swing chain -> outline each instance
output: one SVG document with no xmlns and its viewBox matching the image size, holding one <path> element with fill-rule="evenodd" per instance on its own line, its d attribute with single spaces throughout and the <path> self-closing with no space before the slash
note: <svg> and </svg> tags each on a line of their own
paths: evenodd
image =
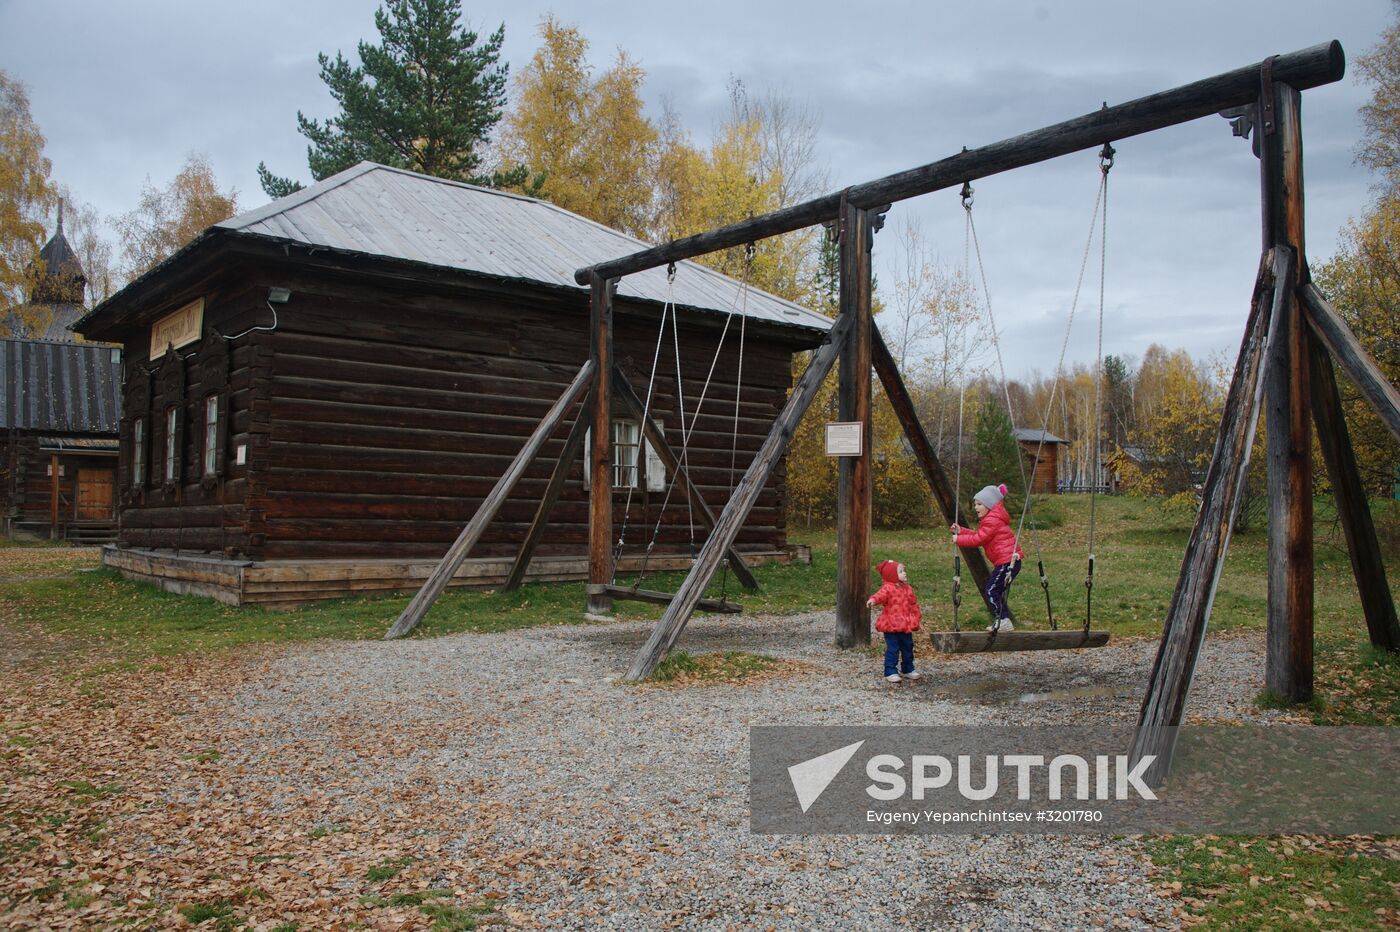
<svg viewBox="0 0 1400 932">
<path fill-rule="evenodd" d="M 1048 576 L 1045 570 L 1043 560 L 1038 560 L 1038 570 L 1040 583 L 1045 596 L 1047 611 L 1047 618 L 1052 630 L 1058 630 L 1057 623 L 1053 614 Z"/>
<path fill-rule="evenodd" d="M 1092 616 L 1092 599 L 1094 568 L 1095 560 L 1094 554 L 1090 553 L 1088 559 L 1088 565 L 1087 574 L 1085 579 L 1086 597 L 1086 612 L 1084 628 L 1086 632 L 1090 629 Z"/>
<path fill-rule="evenodd" d="M 960 631 L 959 616 L 959 610 L 961 603 L 961 558 L 960 553 L 955 551 L 954 562 L 954 572 L 952 584 L 952 596 L 954 623 L 954 632 Z"/>
</svg>

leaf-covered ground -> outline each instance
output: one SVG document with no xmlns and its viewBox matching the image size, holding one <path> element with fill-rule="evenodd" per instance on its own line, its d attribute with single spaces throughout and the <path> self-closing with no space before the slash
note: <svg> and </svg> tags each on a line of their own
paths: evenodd
<svg viewBox="0 0 1400 932">
<path fill-rule="evenodd" d="M 462 799 L 465 789 L 429 783 L 406 786 L 392 799 L 393 820 L 382 820 L 383 806 L 357 815 L 332 785 L 308 785 L 308 776 L 293 756 L 263 761 L 265 796 L 250 798 L 247 782 L 217 765 L 224 753 L 246 737 L 205 716 L 191 714 L 210 697 L 234 691 L 267 654 L 254 651 L 239 657 L 177 658 L 74 677 L 58 666 L 16 673 L 0 703 L 4 782 L 3 821 L 0 825 L 0 924 L 23 928 L 176 926 L 207 921 L 214 928 L 319 929 L 362 923 L 365 928 L 465 928 L 502 919 L 489 898 L 471 897 L 445 879 L 471 874 L 457 857 L 438 849 L 461 812 L 437 802 L 443 792 Z M 395 755 L 432 747 L 442 736 L 409 728 L 363 737 L 365 753 Z"/>
</svg>

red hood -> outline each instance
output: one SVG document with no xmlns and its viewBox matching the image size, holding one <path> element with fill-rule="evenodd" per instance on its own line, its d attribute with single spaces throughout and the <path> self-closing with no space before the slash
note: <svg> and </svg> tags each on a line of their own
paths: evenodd
<svg viewBox="0 0 1400 932">
<path fill-rule="evenodd" d="M 900 582 L 899 575 L 900 564 L 894 561 L 887 560 L 879 564 L 877 568 L 883 580 L 887 583 L 897 584 Z"/>
</svg>

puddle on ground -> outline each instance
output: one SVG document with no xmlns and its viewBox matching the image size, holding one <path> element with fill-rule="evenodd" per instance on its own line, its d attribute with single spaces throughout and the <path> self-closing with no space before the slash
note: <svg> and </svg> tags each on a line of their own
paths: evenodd
<svg viewBox="0 0 1400 932">
<path fill-rule="evenodd" d="M 937 691 L 945 697 L 971 700 L 984 704 L 1010 705 L 1015 704 L 1036 704 L 1045 702 L 1105 698 L 1121 698 L 1130 694 L 1119 688 L 1104 686 L 1073 687 L 1045 692 L 1021 692 L 1024 687 L 1009 680 L 992 678 L 943 684 Z"/>
<path fill-rule="evenodd" d="M 1041 693 L 1026 693 L 1021 695 L 1017 701 L 1022 704 L 1030 704 L 1051 701 L 1071 699 L 1094 698 L 1115 698 L 1121 694 L 1121 690 L 1110 687 L 1080 687 Z"/>
</svg>

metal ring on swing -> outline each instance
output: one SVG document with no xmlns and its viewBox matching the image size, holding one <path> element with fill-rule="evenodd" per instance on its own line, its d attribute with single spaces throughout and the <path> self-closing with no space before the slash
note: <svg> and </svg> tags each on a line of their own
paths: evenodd
<svg viewBox="0 0 1400 932">
<path fill-rule="evenodd" d="M 960 193 L 963 208 L 967 211 L 971 211 L 974 200 L 974 190 L 969 182 L 965 182 Z"/>
<path fill-rule="evenodd" d="M 1100 169 L 1103 174 L 1107 175 L 1114 165 L 1114 159 L 1116 151 L 1109 141 L 1105 143 L 1099 154 Z"/>
</svg>

